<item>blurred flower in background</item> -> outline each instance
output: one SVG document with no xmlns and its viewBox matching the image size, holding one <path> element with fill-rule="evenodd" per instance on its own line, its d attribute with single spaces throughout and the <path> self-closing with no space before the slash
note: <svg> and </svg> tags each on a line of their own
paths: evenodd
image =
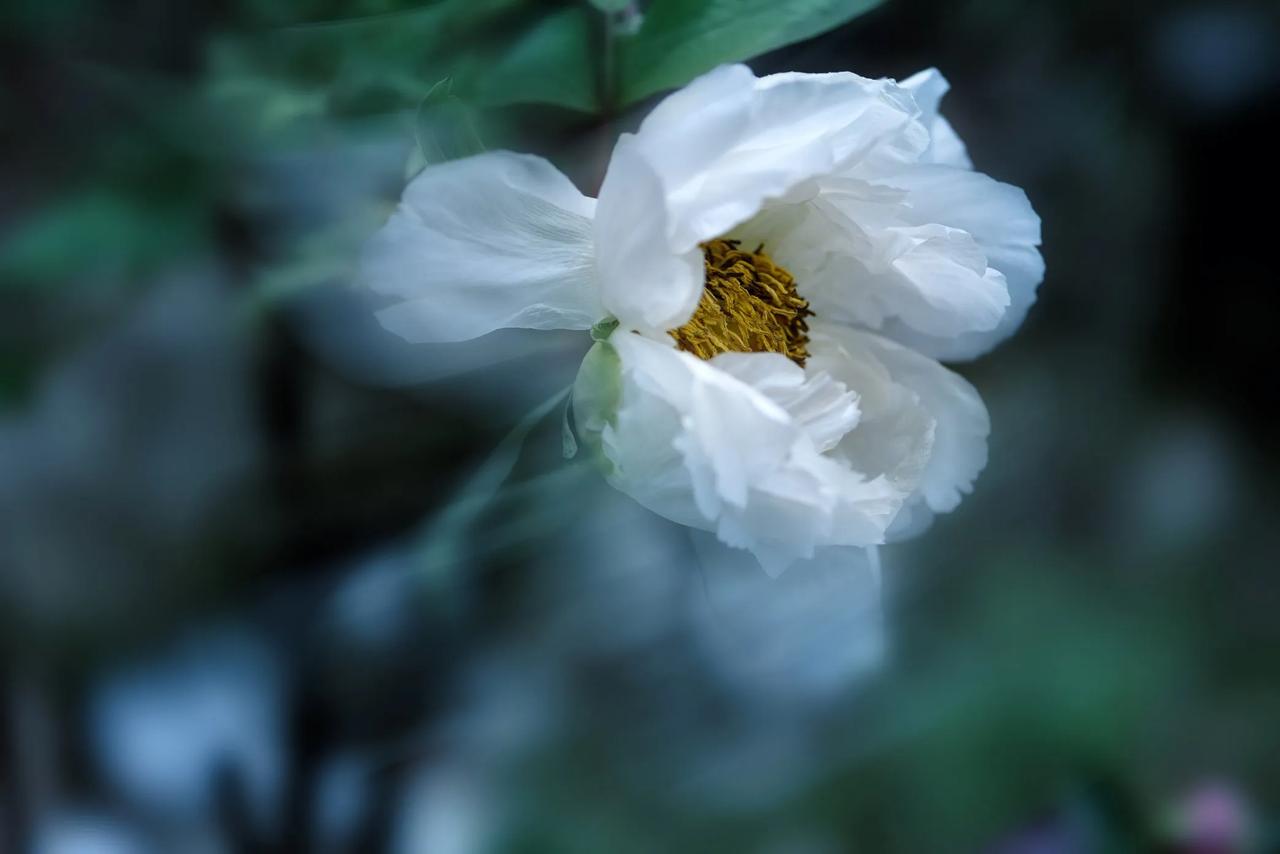
<svg viewBox="0 0 1280 854">
<path fill-rule="evenodd" d="M 1257 822 L 1247 798 L 1232 784 L 1221 781 L 1209 781 L 1197 785 L 1184 796 L 1168 816 L 1167 839 L 1171 849 L 1189 854 L 1231 854 L 1261 850 Z"/>
<path fill-rule="evenodd" d="M 268 649 L 254 639 L 229 633 L 191 644 L 168 660 L 108 677 L 91 702 L 90 722 L 94 751 L 109 784 L 138 807 L 166 819 L 195 823 L 216 821 L 222 798 L 238 801 L 230 806 L 259 828 L 269 828 L 278 820 L 283 769 L 282 748 L 281 674 Z"/>
<path fill-rule="evenodd" d="M 1273 159 L 1252 155 L 1280 110 L 1277 9 L 1267 2 L 798 2 L 363 0 L 104 7 L 18 2 L 4 7 L 0 216 L 0 850 L 17 852 L 306 851 L 1267 851 L 1276 849 L 1278 685 L 1276 473 L 1270 249 L 1239 226 L 1276 173 Z M 500 150 L 531 152 L 583 189 L 600 186 L 616 138 L 638 128 L 664 95 L 721 66 L 747 62 L 753 74 L 847 72 L 897 79 L 935 65 L 955 84 L 944 112 L 978 170 L 1027 189 L 1045 223 L 1047 280 L 1036 309 L 997 355 L 958 367 L 990 412 L 989 465 L 957 512 L 936 519 L 928 535 L 880 548 L 881 590 L 868 563 L 768 579 L 606 485 L 575 443 L 561 395 L 593 342 L 582 333 L 499 330 L 463 344 L 414 344 L 384 333 L 358 280 L 360 247 L 388 218 L 406 182 L 441 164 Z"/>
</svg>

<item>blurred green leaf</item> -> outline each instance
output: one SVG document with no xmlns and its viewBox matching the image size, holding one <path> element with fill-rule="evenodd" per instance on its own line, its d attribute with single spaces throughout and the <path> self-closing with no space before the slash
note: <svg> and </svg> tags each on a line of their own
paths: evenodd
<svg viewBox="0 0 1280 854">
<path fill-rule="evenodd" d="M 94 106 L 42 131 L 58 141 L 45 169 L 32 169 L 33 204 L 12 221 L 0 242 L 0 274 L 4 288 L 43 292 L 62 284 L 116 287 L 128 284 L 176 259 L 200 253 L 211 244 L 216 213 L 227 189 L 226 170 L 234 149 L 228 129 L 183 82 L 82 60 L 68 66 L 69 82 Z"/>
<path fill-rule="evenodd" d="M 81 274 L 92 274 L 98 281 L 139 271 L 191 250 L 203 238 L 203 224 L 198 210 L 170 205 L 147 204 L 147 200 L 102 188 L 68 196 L 44 208 L 17 225 L 0 246 L 0 278 L 11 285 L 43 284 Z"/>
<path fill-rule="evenodd" d="M 592 54 L 592 10 L 579 2 L 549 3 L 536 0 L 437 0 L 426 5 L 362 17 L 297 23 L 231 35 L 214 47 L 214 92 L 239 98 L 258 111 L 287 116 L 301 105 L 314 109 L 316 92 L 321 93 L 324 110 L 331 115 L 358 115 L 414 108 L 441 80 L 452 80 L 452 91 L 486 105 L 548 103 L 584 111 L 595 109 L 595 64 Z"/>
<path fill-rule="evenodd" d="M 8 353 L 0 350 L 0 414 L 22 403 L 29 397 L 36 385 L 37 378 L 43 365 L 43 361 L 34 355 L 20 352 Z"/>
<path fill-rule="evenodd" d="M 452 91 L 484 107 L 539 103 L 585 112 L 623 106 L 663 90 L 676 88 L 719 64 L 744 60 L 832 29 L 879 5 L 880 0 L 654 0 L 641 19 L 620 3 L 536 0 L 437 0 L 429 5 L 355 18 L 299 22 L 254 33 L 243 32 L 214 47 L 214 92 L 251 102 L 261 116 L 277 118 L 323 110 L 332 115 L 355 115 L 412 108 L 443 79 L 452 80 Z M 608 47 L 603 37 L 606 16 L 614 19 L 614 44 Z M 601 94 L 602 82 L 612 91 Z"/>
<path fill-rule="evenodd" d="M 618 13 L 624 11 L 628 6 L 632 4 L 633 0 L 590 0 L 591 4 L 603 12 L 610 13 Z"/>
<path fill-rule="evenodd" d="M 288 256 L 256 272 L 248 305 L 251 310 L 263 310 L 313 288 L 355 281 L 358 273 L 357 263 L 361 246 L 372 232 L 386 220 L 389 211 L 379 202 L 347 209 L 345 216 L 316 229 L 294 242 Z"/>
<path fill-rule="evenodd" d="M 477 80 L 477 98 L 483 104 L 493 106 L 517 103 L 548 103 L 590 113 L 598 109 L 597 71 L 592 49 L 591 26 L 595 23 L 582 7 L 569 7 L 546 17 L 525 34 L 517 38 L 491 68 Z"/>
<path fill-rule="evenodd" d="M 776 0 L 654 0 L 636 34 L 620 41 L 619 103 L 626 104 L 667 89 L 676 88 L 718 65 L 745 60 L 828 31 L 878 6 L 882 0 L 796 0 L 787 3 Z"/>
<path fill-rule="evenodd" d="M 426 524 L 421 532 L 420 566 L 423 579 L 429 583 L 438 584 L 448 579 L 447 571 L 456 565 L 474 540 L 474 531 L 481 515 L 490 506 L 513 471 L 531 431 L 549 414 L 566 401 L 573 387 L 565 387 L 526 413 L 467 480 L 452 501 L 434 518 Z"/>
</svg>

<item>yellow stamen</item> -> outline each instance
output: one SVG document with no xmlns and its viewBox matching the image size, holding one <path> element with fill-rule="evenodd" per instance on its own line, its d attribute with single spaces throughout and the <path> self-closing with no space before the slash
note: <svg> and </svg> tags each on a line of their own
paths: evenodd
<svg viewBox="0 0 1280 854">
<path fill-rule="evenodd" d="M 705 288 L 694 314 L 688 323 L 670 332 L 679 348 L 704 359 L 726 352 L 780 352 L 802 367 L 807 357 L 808 329 L 805 318 L 812 315 L 807 301 L 799 296 L 793 276 L 770 259 L 761 246 L 754 252 L 742 251 L 737 240 L 716 239 L 703 244 L 706 279 Z"/>
</svg>

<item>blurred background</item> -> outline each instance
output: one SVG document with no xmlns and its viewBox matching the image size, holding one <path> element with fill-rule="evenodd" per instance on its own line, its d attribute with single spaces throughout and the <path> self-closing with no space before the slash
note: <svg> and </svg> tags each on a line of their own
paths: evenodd
<svg viewBox="0 0 1280 854">
<path fill-rule="evenodd" d="M 720 2 L 586 3 L 531 0 L 238 0 L 104 4 L 16 0 L 0 11 L 0 644 L 0 852 L 170 852 L 939 852 L 1280 851 L 1280 558 L 1274 256 L 1267 195 L 1278 187 L 1274 139 L 1280 113 L 1280 10 L 1269 0 Z M 1025 188 L 1043 219 L 1048 276 L 1023 331 L 993 354 L 961 367 L 992 410 L 991 462 L 971 497 L 919 539 L 884 548 L 884 619 L 841 606 L 860 594 L 783 584 L 733 590 L 734 607 L 716 609 L 717 584 L 688 535 L 615 495 L 582 458 L 564 459 L 563 405 L 548 402 L 572 380 L 586 336 L 504 332 L 458 347 L 410 346 L 382 332 L 352 280 L 354 254 L 422 165 L 502 146 L 544 154 L 593 193 L 616 133 L 634 126 L 659 93 L 720 62 L 742 58 L 759 72 L 847 70 L 894 78 L 937 65 L 955 87 L 943 106 L 982 171 Z"/>
</svg>

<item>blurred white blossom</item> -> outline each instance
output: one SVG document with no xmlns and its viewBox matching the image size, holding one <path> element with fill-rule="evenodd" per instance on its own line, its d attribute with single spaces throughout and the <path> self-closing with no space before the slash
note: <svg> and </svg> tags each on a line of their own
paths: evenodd
<svg viewBox="0 0 1280 854">
<path fill-rule="evenodd" d="M 105 776 L 134 803 L 157 814 L 197 821 L 211 819 L 216 813 L 220 779 L 224 774 L 234 780 L 252 819 L 267 828 L 276 818 L 284 775 L 282 685 L 278 663 L 267 648 L 251 636 L 230 632 L 190 641 L 161 659 L 116 673 L 103 682 L 90 707 L 92 746 Z"/>
<path fill-rule="evenodd" d="M 157 854 L 158 850 L 131 826 L 117 818 L 106 814 L 88 811 L 61 810 L 51 815 L 37 828 L 30 850 L 34 854 Z"/>
</svg>

